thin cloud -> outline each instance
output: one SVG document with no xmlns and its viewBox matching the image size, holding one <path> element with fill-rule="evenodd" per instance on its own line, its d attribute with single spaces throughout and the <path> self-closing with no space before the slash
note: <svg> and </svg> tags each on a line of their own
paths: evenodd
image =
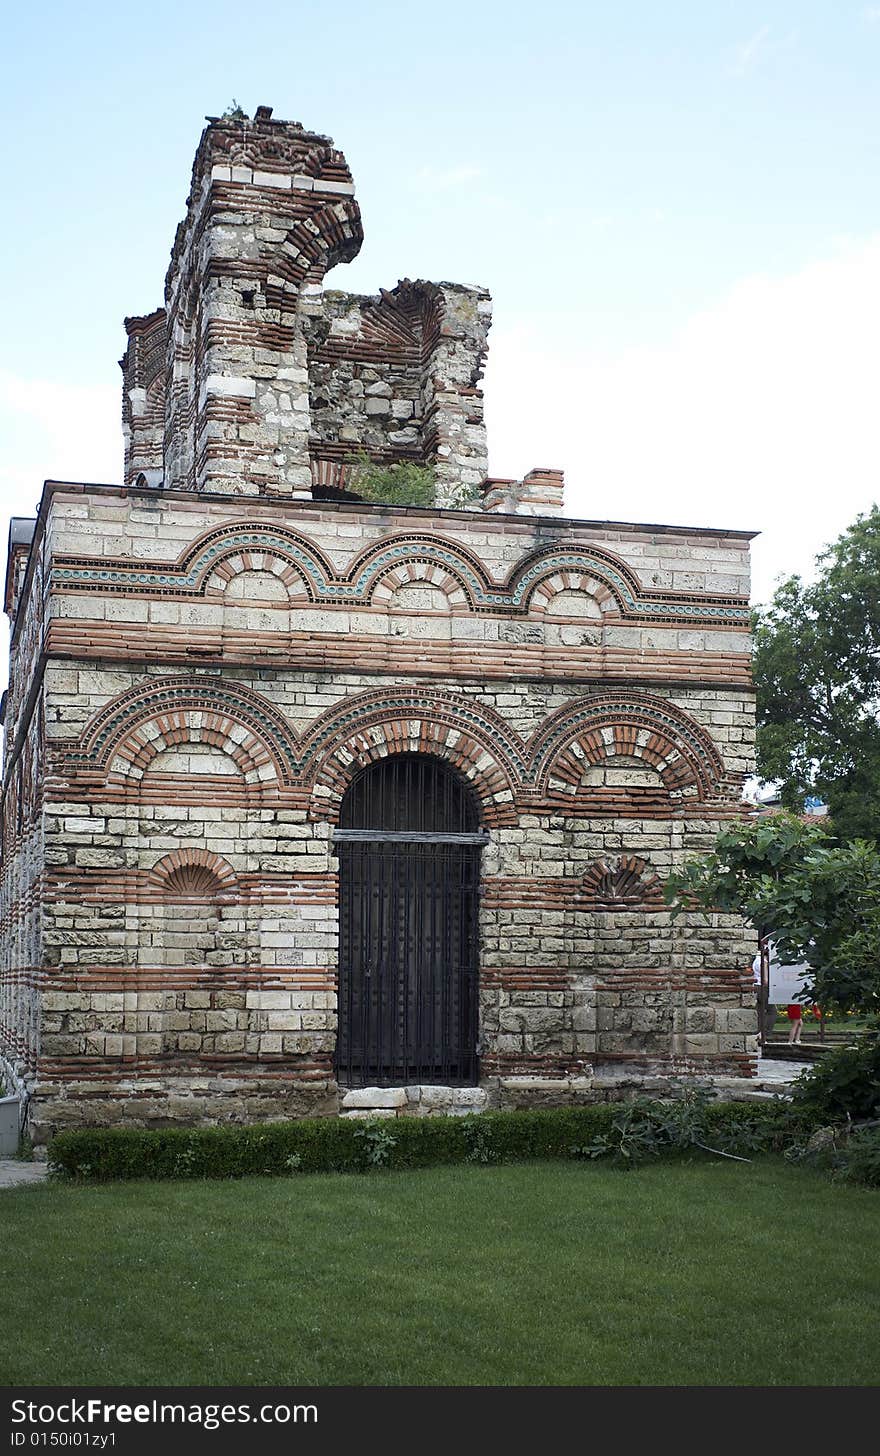
<svg viewBox="0 0 880 1456">
<path fill-rule="evenodd" d="M 3 463 L 0 472 L 0 496 L 6 514 L 32 514 L 45 478 L 116 482 L 122 478 L 122 438 L 119 419 L 120 391 L 107 385 L 85 386 L 54 380 L 23 377 L 7 370 L 0 370 L 0 428 L 4 440 Z"/>
<path fill-rule="evenodd" d="M 734 49 L 734 58 L 729 68 L 731 73 L 739 76 L 744 75 L 756 65 L 764 52 L 770 33 L 770 28 L 767 24 L 758 29 L 750 39 L 737 45 Z"/>
<path fill-rule="evenodd" d="M 880 330 L 880 234 L 779 279 L 760 275 L 742 280 L 711 308 L 692 317 L 665 345 L 640 349 L 593 351 L 569 341 L 556 347 L 530 330 L 493 330 L 486 385 L 491 474 L 518 478 L 532 466 L 550 463 L 566 467 L 566 512 L 580 517 L 742 528 L 762 532 L 753 549 L 755 600 L 766 600 L 778 575 L 798 571 L 809 575 L 815 554 L 880 497 L 880 449 L 876 428 L 876 339 Z"/>
<path fill-rule="evenodd" d="M 793 30 L 775 39 L 771 38 L 771 26 L 764 25 L 748 40 L 734 47 L 733 59 L 728 67 L 729 74 L 738 77 L 742 77 L 773 60 L 777 59 L 794 50 L 798 40 L 798 30 Z"/>
<path fill-rule="evenodd" d="M 478 166 L 465 164 L 445 169 L 436 169 L 429 166 L 422 167 L 416 175 L 416 181 L 422 191 L 447 191 L 466 186 L 485 176 L 485 170 Z"/>
</svg>

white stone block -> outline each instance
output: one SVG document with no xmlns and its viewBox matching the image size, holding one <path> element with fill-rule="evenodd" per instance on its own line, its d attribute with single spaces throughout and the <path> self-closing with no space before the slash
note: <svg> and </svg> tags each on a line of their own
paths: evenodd
<svg viewBox="0 0 880 1456">
<path fill-rule="evenodd" d="M 406 1088 L 391 1088 L 369 1087 L 348 1090 L 343 1098 L 342 1107 L 344 1111 L 355 1110 L 371 1110 L 392 1109 L 405 1106 L 407 1101 Z"/>
<path fill-rule="evenodd" d="M 314 180 L 314 191 L 328 194 L 354 196 L 355 194 L 355 187 L 353 183 L 348 183 L 325 180 L 319 178 Z"/>
<path fill-rule="evenodd" d="M 292 182 L 291 175 L 273 172 L 253 171 L 253 182 L 254 186 L 269 187 L 290 190 Z"/>
<path fill-rule="evenodd" d="M 211 374 L 205 379 L 204 388 L 206 394 L 224 397 L 255 398 L 256 394 L 256 381 L 249 378 Z"/>
</svg>

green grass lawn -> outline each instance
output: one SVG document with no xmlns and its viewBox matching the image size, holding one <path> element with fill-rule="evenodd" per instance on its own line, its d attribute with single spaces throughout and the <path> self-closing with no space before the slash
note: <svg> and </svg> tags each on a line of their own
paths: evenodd
<svg viewBox="0 0 880 1456">
<path fill-rule="evenodd" d="M 833 1185 L 804 1170 L 769 1161 L 752 1164 L 655 1165 L 630 1174 L 599 1166 L 561 1163 L 210 1182 L 42 1185 L 1 1194 L 0 1382 L 4 1384 L 757 1384 L 876 1384 L 880 1343 L 880 1198 L 868 1190 Z"/>
<path fill-rule="evenodd" d="M 824 1040 L 832 1045 L 841 1041 L 852 1039 L 873 1025 L 874 1018 L 869 1017 L 838 1015 L 826 1016 Z M 805 1014 L 803 1018 L 802 1031 L 802 1039 L 813 1041 L 821 1040 L 821 1022 L 811 1014 Z M 778 1011 L 772 1032 L 772 1040 L 787 1040 L 791 1024 L 788 1019 L 784 1007 Z"/>
</svg>

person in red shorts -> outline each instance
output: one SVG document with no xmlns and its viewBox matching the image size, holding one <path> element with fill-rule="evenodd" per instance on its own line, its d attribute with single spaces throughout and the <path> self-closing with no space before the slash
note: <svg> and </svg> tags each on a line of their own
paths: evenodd
<svg viewBox="0 0 880 1456">
<path fill-rule="evenodd" d="M 796 1003 L 788 1004 L 787 1011 L 787 1015 L 790 1023 L 790 1027 L 788 1039 L 789 1044 L 794 1044 L 799 1043 L 801 1036 L 803 1015 L 801 1006 Z"/>
</svg>

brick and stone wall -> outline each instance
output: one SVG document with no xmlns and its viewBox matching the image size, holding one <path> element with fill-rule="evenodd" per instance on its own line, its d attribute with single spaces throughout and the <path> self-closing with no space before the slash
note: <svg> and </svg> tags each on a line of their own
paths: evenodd
<svg viewBox="0 0 880 1456">
<path fill-rule="evenodd" d="M 178 230 L 165 283 L 164 308 L 125 321 L 129 342 L 122 366 L 125 482 L 264 496 L 310 497 L 313 485 L 341 486 L 348 463 L 365 454 L 383 465 L 405 460 L 434 466 L 440 504 L 455 505 L 477 500 L 488 469 L 481 380 L 492 306 L 485 289 L 407 279 L 371 298 L 322 288 L 327 270 L 357 255 L 363 236 L 353 181 L 345 159 L 329 139 L 263 113 L 254 119 L 220 118 L 206 128 L 197 151 L 185 218 Z"/>
<path fill-rule="evenodd" d="M 479 900 L 479 1089 L 392 1090 L 400 1105 L 424 1112 L 604 1095 L 623 1078 L 690 1069 L 749 1077 L 757 1055 L 750 938 L 736 918 L 694 916 L 672 925 L 660 892 L 661 878 L 741 811 L 741 782 L 753 763 L 754 711 L 749 671 L 748 534 L 564 519 L 562 470 L 539 466 L 517 480 L 489 479 L 480 385 L 491 309 L 485 289 L 408 280 L 370 297 L 323 289 L 326 270 L 356 254 L 363 234 L 349 169 L 330 140 L 260 109 L 255 118 L 211 121 L 198 146 L 186 214 L 174 244 L 162 309 L 126 321 L 123 404 L 126 467 L 120 488 L 47 482 L 36 523 L 13 523 L 5 605 L 13 626 L 9 693 L 5 696 L 0 911 L 0 1077 L 29 1099 L 29 1126 L 38 1141 L 67 1125 L 264 1119 L 336 1111 L 339 862 L 333 840 L 344 793 L 360 767 L 400 752 L 437 755 L 469 780 L 485 832 Z M 435 470 L 436 508 L 376 507 L 344 497 L 347 461 L 361 452 L 384 464 L 407 459 Z"/>
<path fill-rule="evenodd" d="M 83 1121 L 267 1117 L 336 1110 L 337 867 L 331 839 L 344 789 L 358 765 L 401 750 L 440 754 L 470 779 L 491 841 L 483 853 L 480 935 L 481 1074 L 490 1096 L 508 1100 L 536 1079 L 582 1079 L 593 1071 L 695 1067 L 747 1074 L 753 1069 L 755 1028 L 747 936 L 732 917 L 671 926 L 657 882 L 684 854 L 708 846 L 720 821 L 739 812 L 740 783 L 751 762 L 753 726 L 747 631 L 747 539 L 525 516 L 297 502 L 286 505 L 177 493 L 54 486 L 47 495 L 44 651 L 45 756 L 40 855 L 16 840 L 10 871 L 20 906 L 27 905 L 26 864 L 41 858 L 42 945 L 14 943 L 10 964 L 41 986 L 42 1039 L 31 1122 L 37 1135 Z"/>
<path fill-rule="evenodd" d="M 34 523 L 17 520 L 12 523 L 7 571 L 6 610 L 17 629 L 10 657 L 9 685 L 3 700 L 3 790 L 0 808 L 0 1079 L 7 1091 L 27 1099 L 35 1083 L 40 1037 L 43 951 L 42 904 L 46 861 L 43 819 L 45 726 L 40 651 L 43 629 L 43 571 L 41 555 L 30 550 Z"/>
</svg>

